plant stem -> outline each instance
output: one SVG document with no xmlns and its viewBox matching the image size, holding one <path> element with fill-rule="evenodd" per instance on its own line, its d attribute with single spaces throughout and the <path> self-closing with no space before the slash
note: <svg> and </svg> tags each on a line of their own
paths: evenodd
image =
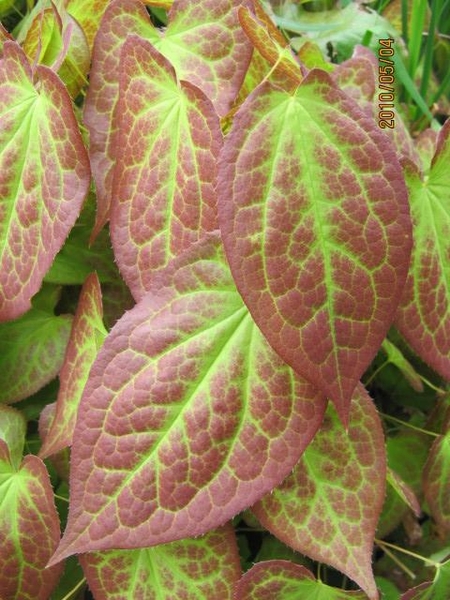
<svg viewBox="0 0 450 600">
<path fill-rule="evenodd" d="M 384 413 L 378 413 L 384 418 L 391 421 L 419 432 L 434 437 L 438 438 L 440 434 L 426 430 L 416 426 L 397 418 Z"/>
<path fill-rule="evenodd" d="M 69 592 L 69 593 L 64 596 L 61 600 L 70 600 L 77 591 L 81 589 L 82 586 L 86 583 L 86 579 L 84 578 L 78 582 Z"/>
<path fill-rule="evenodd" d="M 382 540 L 379 540 L 375 538 L 374 542 L 381 548 L 388 553 L 387 548 L 391 548 L 397 551 L 412 557 L 425 563 L 426 565 L 431 566 L 437 569 L 440 565 L 440 563 L 427 558 L 423 556 L 401 547 Z"/>
</svg>

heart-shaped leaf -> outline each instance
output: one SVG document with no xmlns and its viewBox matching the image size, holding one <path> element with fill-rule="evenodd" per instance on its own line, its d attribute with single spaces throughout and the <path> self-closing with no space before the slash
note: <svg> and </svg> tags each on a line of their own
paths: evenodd
<svg viewBox="0 0 450 600">
<path fill-rule="evenodd" d="M 231 131 L 225 139 L 219 170 L 219 218 L 227 255 L 236 284 L 256 322 L 278 353 L 297 371 L 311 381 L 333 400 L 343 421 L 347 421 L 350 398 L 360 377 L 374 356 L 393 319 L 407 273 L 411 242 L 411 228 L 406 192 L 401 169 L 388 139 L 352 101 L 335 87 L 326 73 L 312 70 L 292 96 L 266 83 L 261 85 L 244 103 L 236 114 Z"/>
<path fill-rule="evenodd" d="M 380 421 L 372 402 L 362 385 L 358 385 L 352 400 L 348 433 L 343 430 L 336 413 L 330 405 L 322 426 L 291 475 L 276 489 L 252 509 L 256 516 L 265 527 L 285 543 L 316 560 L 327 563 L 343 572 L 356 582 L 373 599 L 379 598 L 372 572 L 371 560 L 375 530 L 385 495 L 386 463 L 383 434 Z"/>
<path fill-rule="evenodd" d="M 429 173 L 425 178 L 420 172 L 418 167 L 410 162 L 405 163 L 405 175 L 410 194 L 410 201 L 413 220 L 414 246 L 410 270 L 404 290 L 401 305 L 396 316 L 396 324 L 400 332 L 418 355 L 446 379 L 450 379 L 450 208 L 448 200 L 448 189 L 450 185 L 450 172 L 448 168 L 450 160 L 450 121 L 448 121 L 439 134 L 436 151 Z"/>
<path fill-rule="evenodd" d="M 45 568 L 48 561 L 57 546 L 60 537 L 58 516 L 54 504 L 52 487 L 44 464 L 37 456 L 27 455 L 18 470 L 9 462 L 9 453 L 5 442 L 0 439 L 0 597 L 28 600 L 47 600 L 61 575 L 62 565 L 57 565 L 49 569 Z"/>
<path fill-rule="evenodd" d="M 253 322 L 234 285 L 221 251 L 219 236 L 215 235 L 186 253 L 154 279 L 150 292 L 115 326 L 94 363 L 81 403 L 72 448 L 71 479 L 71 498 L 68 526 L 54 562 L 72 553 L 114 548 L 139 548 L 202 534 L 220 525 L 257 500 L 281 481 L 290 471 L 320 425 L 325 407 L 325 398 L 307 382 L 296 375 L 273 351 Z"/>
<path fill-rule="evenodd" d="M 89 164 L 68 94 L 58 77 L 47 67 L 38 66 L 33 74 L 20 45 L 7 41 L 4 45 L 3 57 L 0 61 L 0 86 L 2 90 L 0 97 L 0 195 L 2 199 L 2 210 L 0 216 L 0 320 L 12 319 L 24 313 L 30 306 L 30 299 L 39 290 L 44 276 L 74 223 L 86 195 L 90 180 Z"/>
<path fill-rule="evenodd" d="M 239 24 L 236 8 L 242 3 L 238 0 L 217 0 L 213 2 L 193 3 L 189 0 L 175 0 L 169 14 L 169 23 L 163 34 L 153 27 L 143 4 L 136 0 L 114 0 L 106 11 L 95 41 L 89 91 L 87 96 L 84 117 L 90 132 L 90 151 L 92 167 L 98 194 L 98 212 L 97 223 L 94 233 L 98 232 L 109 217 L 113 179 L 113 168 L 117 152 L 121 152 L 117 145 L 113 117 L 118 98 L 121 48 L 130 33 L 146 38 L 174 65 L 178 80 L 188 81 L 201 89 L 212 102 L 217 112 L 222 116 L 228 112 L 243 80 L 252 52 L 252 46 Z M 249 0 L 244 0 L 243 4 L 251 4 Z"/>
<path fill-rule="evenodd" d="M 89 587 L 97 599 L 106 598 L 110 600 L 119 600 L 124 598 L 170 600 L 233 600 L 233 587 L 241 575 L 239 555 L 233 528 L 228 526 L 211 532 L 200 538 L 185 540 L 137 550 L 117 550 L 81 555 L 80 559 Z"/>
<path fill-rule="evenodd" d="M 169 62 L 146 41 L 136 36 L 129 36 L 122 49 L 120 96 L 116 113 L 121 118 L 116 141 L 122 151 L 117 157 L 110 231 L 117 261 L 126 282 L 137 300 L 145 294 L 155 271 L 199 239 L 205 232 L 217 229 L 217 205 L 215 189 L 218 157 L 222 141 L 219 120 L 211 103 L 199 89 L 185 82 L 177 83 L 175 73 Z"/>
</svg>

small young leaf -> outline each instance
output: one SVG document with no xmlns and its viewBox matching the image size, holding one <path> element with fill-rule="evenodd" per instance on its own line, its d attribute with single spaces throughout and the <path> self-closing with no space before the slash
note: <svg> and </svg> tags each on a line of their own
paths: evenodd
<svg viewBox="0 0 450 600">
<path fill-rule="evenodd" d="M 0 440 L 0 591 L 2 598 L 11 598 L 23 600 L 47 600 L 61 575 L 62 565 L 57 565 L 49 569 L 44 568 L 56 547 L 60 537 L 58 516 L 53 501 L 53 493 L 47 471 L 42 461 L 35 456 L 30 455 L 25 458 L 18 471 L 8 461 L 8 450 L 4 441 Z"/>
<path fill-rule="evenodd" d="M 266 496 L 252 509 L 262 525 L 287 544 L 306 555 L 337 568 L 359 584 L 372 600 L 378 598 L 371 566 L 374 533 L 384 498 L 386 471 L 383 434 L 380 421 L 371 400 L 360 384 L 356 389 L 352 400 L 348 434 L 343 430 L 335 412 L 330 405 L 322 426 L 291 475 L 272 493 Z"/>
<path fill-rule="evenodd" d="M 244 574 L 236 587 L 235 598 L 241 600 L 292 600 L 296 599 L 323 600 L 367 600 L 367 596 L 362 591 L 345 591 L 331 587 L 315 579 L 312 573 L 304 567 L 284 560 L 271 560 L 256 564 Z"/>
<path fill-rule="evenodd" d="M 404 377 L 415 391 L 422 392 L 424 388 L 422 380 L 417 372 L 408 360 L 404 356 L 400 349 L 386 338 L 382 344 L 382 349 L 386 354 L 389 362 L 397 367 Z"/>
<path fill-rule="evenodd" d="M 36 392 L 53 379 L 58 373 L 62 365 L 71 327 L 71 316 L 56 316 L 38 309 L 33 308 L 17 320 L 4 323 L 0 323 L 0 402 L 10 403 L 19 401 Z"/>
<path fill-rule="evenodd" d="M 113 200 L 110 229 L 115 255 L 123 276 L 137 301 L 146 293 L 156 269 L 166 266 L 170 259 L 186 249 L 206 232 L 217 229 L 217 203 L 215 189 L 218 157 L 222 142 L 219 120 L 211 103 L 199 89 L 186 82 L 177 83 L 175 73 L 170 63 L 146 41 L 136 36 L 129 36 L 122 49 L 120 95 L 116 113 L 120 120 L 116 141 L 122 151 L 117 158 L 113 192 Z"/>
<path fill-rule="evenodd" d="M 435 154 L 429 174 L 426 178 L 422 178 L 418 167 L 409 162 L 405 163 L 405 174 L 410 193 L 410 201 L 413 220 L 414 246 L 411 264 L 401 303 L 396 318 L 396 325 L 403 336 L 417 354 L 443 377 L 450 380 L 450 209 L 448 201 L 448 189 L 450 185 L 450 172 L 448 167 L 450 159 L 450 119 L 440 131 Z"/>
<path fill-rule="evenodd" d="M 114 548 L 139 548 L 202 534 L 222 524 L 260 498 L 288 474 L 320 425 L 325 407 L 325 398 L 281 361 L 254 324 L 234 285 L 220 248 L 220 237 L 214 235 L 183 255 L 154 279 L 149 293 L 113 328 L 94 364 L 82 398 L 72 448 L 71 479 L 71 500 L 68 526 L 54 562 L 73 553 Z"/>
<path fill-rule="evenodd" d="M 190 539 L 138 550 L 115 550 L 81 555 L 80 559 L 89 587 L 97 600 L 120 600 L 124 598 L 156 600 L 232 600 L 234 586 L 241 574 L 238 551 L 233 527 L 227 526 L 211 532 L 200 538 Z"/>
<path fill-rule="evenodd" d="M 59 375 L 60 385 L 54 418 L 40 451 L 40 457 L 45 458 L 71 445 L 73 432 L 78 408 L 81 397 L 90 369 L 104 338 L 107 334 L 102 321 L 102 308 L 100 284 L 96 275 L 92 274 L 86 281 L 81 292 L 77 310 L 72 325 L 71 333 L 62 367 Z"/>
<path fill-rule="evenodd" d="M 420 516 L 421 512 L 420 504 L 415 494 L 411 488 L 407 485 L 397 473 L 390 468 L 388 468 L 387 473 L 387 481 L 404 503 L 407 506 L 413 511 L 417 518 Z"/>
<path fill-rule="evenodd" d="M 347 421 L 350 399 L 357 382 L 375 354 L 393 319 L 407 273 L 411 242 L 411 228 L 406 191 L 401 170 L 389 141 L 349 98 L 335 87 L 327 74 L 321 71 L 311 71 L 293 96 L 266 84 L 261 85 L 238 110 L 230 133 L 225 139 L 219 170 L 219 219 L 227 255 L 236 284 L 258 326 L 283 359 L 333 400 L 343 421 Z"/>
<path fill-rule="evenodd" d="M 90 180 L 89 164 L 68 94 L 58 77 L 48 67 L 38 66 L 33 74 L 24 54 L 18 44 L 7 41 L 4 45 L 3 57 L 0 61 L 0 84 L 2 91 L 0 98 L 0 194 L 2 198 L 2 211 L 0 215 L 0 320 L 14 319 L 29 309 L 31 297 L 39 290 L 44 276 L 74 223 L 86 195 Z"/>
<path fill-rule="evenodd" d="M 443 538 L 450 533 L 450 430 L 445 435 L 439 436 L 434 442 L 431 449 L 423 470 L 423 486 L 425 497 L 433 517 L 438 527 L 439 534 Z"/>
</svg>

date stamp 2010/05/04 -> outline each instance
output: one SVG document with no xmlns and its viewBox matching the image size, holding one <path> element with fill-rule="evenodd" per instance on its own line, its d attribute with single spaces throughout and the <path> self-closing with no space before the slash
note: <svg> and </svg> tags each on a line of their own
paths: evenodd
<svg viewBox="0 0 450 600">
<path fill-rule="evenodd" d="M 395 115 L 394 110 L 395 90 L 394 86 L 395 82 L 394 50 L 393 46 L 394 40 L 390 38 L 385 39 L 379 39 L 378 60 L 379 60 L 378 79 L 378 86 L 379 90 L 378 99 L 378 123 L 380 128 L 388 128 L 393 129 L 395 126 Z"/>
</svg>

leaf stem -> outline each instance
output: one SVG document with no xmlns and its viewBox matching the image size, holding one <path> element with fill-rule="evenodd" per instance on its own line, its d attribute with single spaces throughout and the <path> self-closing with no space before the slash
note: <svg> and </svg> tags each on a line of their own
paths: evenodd
<svg viewBox="0 0 450 600">
<path fill-rule="evenodd" d="M 86 583 L 86 578 L 82 578 L 68 593 L 60 600 L 70 600 L 76 592 L 80 590 L 82 586 Z"/>
<path fill-rule="evenodd" d="M 379 540 L 375 538 L 374 542 L 382 549 L 388 554 L 391 555 L 386 548 L 391 548 L 397 551 L 405 554 L 423 562 L 427 565 L 435 568 L 439 568 L 441 563 L 432 560 L 409 550 L 403 548 L 394 544 L 392 544 L 383 540 Z M 414 573 L 412 578 L 415 578 Z"/>
<path fill-rule="evenodd" d="M 394 422 L 411 429 L 430 436 L 435 437 L 439 437 L 439 434 L 430 431 L 413 425 L 407 422 L 397 418 L 381 412 L 379 414 L 385 419 Z"/>
</svg>

